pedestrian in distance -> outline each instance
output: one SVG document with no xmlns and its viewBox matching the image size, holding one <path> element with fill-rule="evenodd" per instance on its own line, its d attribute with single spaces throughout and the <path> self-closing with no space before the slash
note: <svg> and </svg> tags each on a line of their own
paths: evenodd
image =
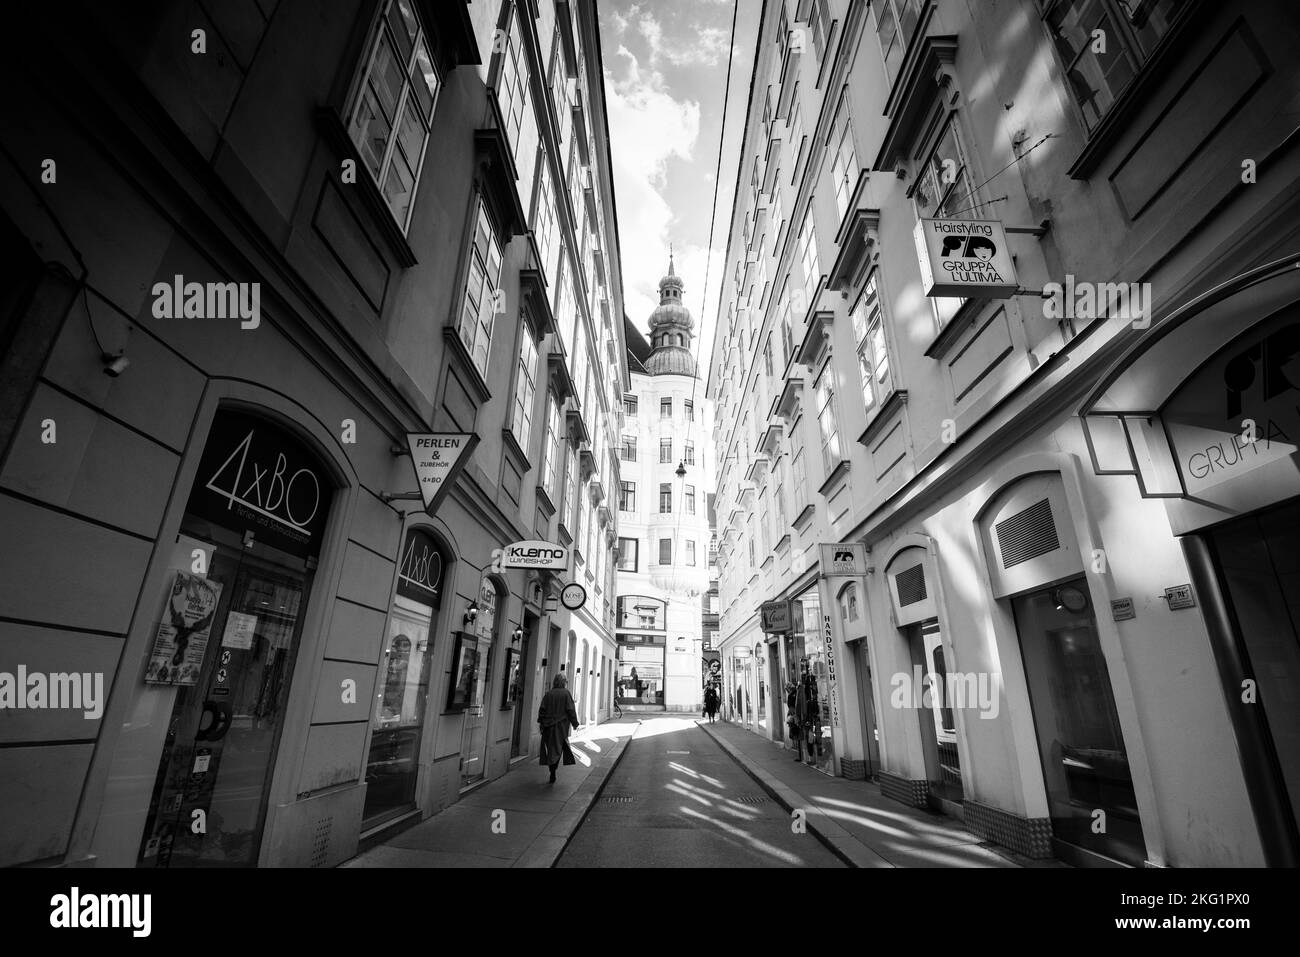
<svg viewBox="0 0 1300 957">
<path fill-rule="evenodd" d="M 705 690 L 705 711 L 710 723 L 715 722 L 719 704 L 719 697 L 716 689 L 711 685 Z"/>
<path fill-rule="evenodd" d="M 576 760 L 568 742 L 569 733 L 579 725 L 574 699 L 566 687 L 566 678 L 561 673 L 553 679 L 552 687 L 544 696 L 539 710 L 538 721 L 541 732 L 541 746 L 540 763 L 549 766 L 550 775 L 549 782 L 553 784 L 556 780 L 556 770 L 561 760 L 566 766 L 575 764 Z"/>
</svg>

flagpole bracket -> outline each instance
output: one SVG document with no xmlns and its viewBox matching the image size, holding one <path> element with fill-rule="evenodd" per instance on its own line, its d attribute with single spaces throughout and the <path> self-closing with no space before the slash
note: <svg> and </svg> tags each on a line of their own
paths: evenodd
<svg viewBox="0 0 1300 957">
<path fill-rule="evenodd" d="M 380 491 L 378 494 L 382 501 L 389 503 L 395 501 L 423 501 L 422 495 L 419 491 L 400 493 Z"/>
</svg>

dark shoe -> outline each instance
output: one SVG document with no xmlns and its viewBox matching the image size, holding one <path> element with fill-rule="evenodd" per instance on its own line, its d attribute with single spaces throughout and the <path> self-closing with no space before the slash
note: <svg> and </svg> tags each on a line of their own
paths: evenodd
<svg viewBox="0 0 1300 957">
<path fill-rule="evenodd" d="M 556 780 L 556 766 L 550 766 L 549 772 L 549 783 L 554 783 Z"/>
</svg>

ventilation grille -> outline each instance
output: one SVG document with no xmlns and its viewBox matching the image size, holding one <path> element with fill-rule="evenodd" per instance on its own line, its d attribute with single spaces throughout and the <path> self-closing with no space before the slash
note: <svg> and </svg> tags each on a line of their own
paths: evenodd
<svg viewBox="0 0 1300 957">
<path fill-rule="evenodd" d="M 1006 569 L 1057 549 L 1060 545 L 1049 500 L 1046 498 L 997 524 L 995 528 L 1004 568 Z"/>
<path fill-rule="evenodd" d="M 311 853 L 308 867 L 317 868 L 324 866 L 327 861 L 333 822 L 333 816 L 329 815 L 317 821 L 314 826 Z"/>
<path fill-rule="evenodd" d="M 926 584 L 923 566 L 917 565 L 898 573 L 895 577 L 895 582 L 900 608 L 925 600 L 927 596 Z"/>
</svg>

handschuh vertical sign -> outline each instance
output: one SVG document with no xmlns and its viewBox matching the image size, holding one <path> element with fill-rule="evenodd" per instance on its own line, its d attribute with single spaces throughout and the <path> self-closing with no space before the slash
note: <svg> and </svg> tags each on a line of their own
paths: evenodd
<svg viewBox="0 0 1300 957">
<path fill-rule="evenodd" d="M 408 433 L 407 442 L 420 491 L 427 513 L 433 514 L 442 498 L 451 487 L 455 477 L 468 460 L 480 438 L 475 433 Z"/>
</svg>

